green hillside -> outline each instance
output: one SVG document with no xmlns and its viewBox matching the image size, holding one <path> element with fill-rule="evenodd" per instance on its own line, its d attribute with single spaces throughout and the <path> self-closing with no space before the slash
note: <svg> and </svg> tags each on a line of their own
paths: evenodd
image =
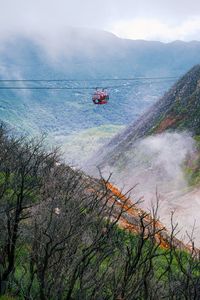
<svg viewBox="0 0 200 300">
<path fill-rule="evenodd" d="M 164 101 L 165 107 L 162 112 L 161 110 L 159 115 L 157 115 L 152 130 L 153 133 L 162 132 L 162 131 L 171 129 L 175 130 L 189 130 L 194 135 L 200 135 L 200 66 L 198 65 L 193 68 L 181 79 L 174 86 L 162 99 L 162 104 Z M 159 103 L 156 104 L 159 105 Z"/>
</svg>

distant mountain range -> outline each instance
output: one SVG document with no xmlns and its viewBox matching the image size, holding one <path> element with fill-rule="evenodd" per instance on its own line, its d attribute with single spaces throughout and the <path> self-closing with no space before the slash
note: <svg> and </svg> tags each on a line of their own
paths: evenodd
<svg viewBox="0 0 200 300">
<path fill-rule="evenodd" d="M 121 39 L 110 33 L 96 30 L 76 29 L 67 29 L 65 34 L 61 36 L 52 33 L 52 37 L 46 36 L 34 36 L 30 38 L 19 36 L 12 37 L 2 43 L 0 48 L 1 62 L 1 76 L 4 76 L 3 69 L 10 77 L 18 74 L 29 79 L 40 79 L 45 78 L 52 79 L 57 78 L 57 79 L 69 77 L 77 79 L 93 78 L 92 79 L 104 78 L 110 76 L 114 78 L 141 76 L 152 76 L 181 75 L 194 65 L 200 63 L 200 42 L 196 41 L 190 42 L 175 41 L 170 43 L 155 42 L 140 40 L 133 40 Z M 15 71 L 17 74 L 9 74 L 9 71 Z"/>
<path fill-rule="evenodd" d="M 37 135 L 43 132 L 47 133 L 49 140 L 52 144 L 65 145 L 64 149 L 69 160 L 76 159 L 76 164 L 84 156 L 106 142 L 123 127 L 135 120 L 171 86 L 177 80 L 158 80 L 128 81 L 129 78 L 140 77 L 153 77 L 178 76 L 184 73 L 187 69 L 200 62 L 200 42 L 191 42 L 187 43 L 178 41 L 166 44 L 159 42 L 150 42 L 146 41 L 121 39 L 110 33 L 101 31 L 71 28 L 66 30 L 65 34 L 61 36 L 52 33 L 52 36 L 36 36 L 28 37 L 20 36 L 10 37 L 6 40 L 1 42 L 0 51 L 0 79 L 17 79 L 44 79 L 74 79 L 74 81 L 61 83 L 42 82 L 0 82 L 0 88 L 4 86 L 22 86 L 26 87 L 33 86 L 69 86 L 77 90 L 62 90 L 58 91 L 40 90 L 8 90 L 0 89 L 0 119 L 18 131 L 31 135 Z M 110 103 L 105 107 L 95 107 L 91 100 L 91 95 L 95 87 L 106 87 L 109 86 L 114 87 L 109 89 L 110 95 Z M 105 78 L 110 79 L 128 79 L 121 81 L 100 81 Z M 95 142 L 88 139 L 95 134 Z M 76 158 L 72 155 L 80 151 Z M 88 145 L 94 145 L 90 150 Z M 87 79 L 93 80 L 88 83 Z M 86 86 L 87 90 L 83 90 Z"/>
</svg>

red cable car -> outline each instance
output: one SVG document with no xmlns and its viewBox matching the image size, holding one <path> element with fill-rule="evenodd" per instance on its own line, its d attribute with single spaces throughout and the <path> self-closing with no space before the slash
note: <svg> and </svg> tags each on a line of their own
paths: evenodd
<svg viewBox="0 0 200 300">
<path fill-rule="evenodd" d="M 92 98 L 93 103 L 98 105 L 107 104 L 109 99 L 109 94 L 104 89 L 100 90 L 96 89 L 96 90 L 93 95 Z"/>
</svg>

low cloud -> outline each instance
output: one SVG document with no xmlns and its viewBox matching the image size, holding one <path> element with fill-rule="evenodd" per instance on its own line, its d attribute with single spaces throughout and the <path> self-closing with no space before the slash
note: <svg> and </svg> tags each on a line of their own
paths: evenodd
<svg viewBox="0 0 200 300">
<path fill-rule="evenodd" d="M 130 150 L 123 154 L 123 149 L 121 149 L 122 153 L 121 157 L 112 169 L 108 166 L 103 170 L 107 173 L 111 171 L 114 175 L 113 179 L 119 185 L 123 185 L 130 188 L 139 182 L 142 194 L 147 194 L 151 191 L 155 194 L 156 187 L 158 187 L 160 191 L 168 192 L 173 190 L 177 190 L 183 188 L 187 185 L 183 169 L 183 165 L 186 159 L 194 153 L 195 149 L 195 143 L 192 137 L 187 133 L 165 133 L 154 136 L 150 136 L 135 143 Z"/>
<path fill-rule="evenodd" d="M 51 35 L 56 43 L 59 39 L 60 34 L 69 26 L 75 27 L 96 28 L 113 32 L 120 36 L 135 39 L 153 39 L 165 41 L 169 41 L 179 39 L 187 40 L 200 39 L 199 33 L 200 27 L 199 15 L 200 3 L 196 0 L 189 2 L 187 0 L 165 1 L 165 2 L 157 0 L 151 1 L 142 0 L 139 2 L 135 0 L 128 0 L 124 1 L 120 0 L 94 0 L 96 1 L 88 0 L 83 1 L 77 0 L 72 1 L 68 0 L 42 0 L 20 0 L 16 1 L 10 0 L 0 0 L 0 40 L 11 38 L 19 34 L 27 35 L 31 38 L 40 37 L 47 39 Z"/>
<path fill-rule="evenodd" d="M 185 21 L 183 21 L 176 25 L 167 23 L 154 18 L 148 19 L 150 18 L 137 18 L 133 20 L 127 21 L 120 21 L 116 23 L 111 27 L 111 31 L 117 35 L 124 38 L 135 39 L 153 40 L 157 40 L 165 42 L 168 42 L 176 40 L 181 40 L 185 41 L 198 40 L 200 39 L 200 17 L 193 17 Z"/>
<path fill-rule="evenodd" d="M 152 204 L 156 204 L 156 190 L 158 191 L 160 203 L 159 204 L 159 215 L 164 224 L 170 229 L 171 213 L 174 210 L 174 221 L 178 223 L 180 231 L 179 237 L 184 239 L 185 231 L 191 232 L 195 221 L 196 221 L 195 235 L 196 237 L 196 244 L 200 246 L 200 220 L 199 216 L 200 208 L 200 189 L 192 190 L 189 186 L 185 175 L 184 166 L 184 162 L 195 155 L 195 142 L 191 136 L 186 133 L 166 133 L 148 137 L 144 139 L 137 141 L 128 152 L 124 153 L 121 148 L 121 157 L 116 163 L 114 167 L 107 165 L 101 170 L 104 177 L 108 178 L 109 174 L 112 173 L 112 182 L 122 189 L 125 192 L 137 184 L 130 197 L 136 200 L 142 197 L 143 201 L 140 206 L 147 210 L 151 209 Z M 96 175 L 94 169 L 91 173 Z"/>
</svg>

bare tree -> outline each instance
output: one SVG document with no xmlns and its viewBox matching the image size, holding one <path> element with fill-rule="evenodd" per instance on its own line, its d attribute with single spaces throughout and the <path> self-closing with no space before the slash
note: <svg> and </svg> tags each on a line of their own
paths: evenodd
<svg viewBox="0 0 200 300">
<path fill-rule="evenodd" d="M 150 214 L 143 211 L 137 207 L 137 203 L 132 203 L 128 196 L 129 192 L 125 195 L 120 191 L 111 188 L 110 178 L 98 180 L 87 176 L 80 171 L 65 165 L 59 160 L 57 151 L 48 152 L 44 151 L 42 141 L 28 141 L 23 138 L 17 138 L 10 136 L 2 125 L 0 132 L 0 295 L 5 293 L 25 299 L 93 300 L 176 299 L 200 299 L 199 253 L 194 246 L 190 249 L 186 247 L 176 239 L 176 225 L 172 225 L 171 233 L 167 232 L 157 218 L 158 202 Z"/>
<path fill-rule="evenodd" d="M 26 222 L 30 214 L 30 210 L 40 199 L 38 192 L 42 184 L 44 174 L 55 164 L 56 158 L 56 154 L 55 152 L 47 154 L 43 149 L 42 142 L 25 141 L 22 137 L 18 139 L 8 135 L 5 128 L 1 125 L 0 132 L 0 214 L 0 229 L 1 233 L 0 246 L 0 262 L 1 266 L 0 271 L 0 293 L 1 293 L 9 279 L 15 268 L 16 253 L 17 247 L 17 242 L 20 240 L 21 224 Z"/>
</svg>

